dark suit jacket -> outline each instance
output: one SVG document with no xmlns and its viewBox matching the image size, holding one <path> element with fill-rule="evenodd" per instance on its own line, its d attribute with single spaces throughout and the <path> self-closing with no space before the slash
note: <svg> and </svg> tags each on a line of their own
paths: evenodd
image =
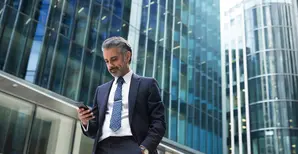
<svg viewBox="0 0 298 154">
<path fill-rule="evenodd" d="M 141 77 L 133 73 L 130 86 L 129 95 L 129 121 L 131 129 L 133 136 L 139 145 L 143 145 L 148 149 L 150 153 L 157 153 L 156 149 L 161 140 L 165 133 L 166 127 L 164 113 L 164 106 L 161 101 L 161 97 L 160 92 L 157 81 L 152 78 Z M 89 127 L 87 132 L 83 131 L 85 135 L 94 139 L 95 139 L 93 150 L 93 153 L 96 154 L 96 147 L 99 139 L 104 132 L 102 132 L 102 127 L 105 120 L 105 115 L 107 108 L 107 104 L 110 90 L 112 86 L 113 80 L 109 82 L 97 87 L 94 99 L 94 104 L 93 108 L 98 106 L 98 111 L 93 120 L 89 121 Z"/>
</svg>

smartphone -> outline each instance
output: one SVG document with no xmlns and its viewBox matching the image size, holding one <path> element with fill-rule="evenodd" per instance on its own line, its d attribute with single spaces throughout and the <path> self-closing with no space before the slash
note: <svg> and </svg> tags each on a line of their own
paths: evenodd
<svg viewBox="0 0 298 154">
<path fill-rule="evenodd" d="M 91 112 L 96 113 L 97 113 L 98 109 L 98 107 L 96 107 L 92 108 L 92 109 L 84 104 L 85 103 L 79 102 L 81 103 L 77 103 L 76 106 L 81 109 L 82 108 L 85 110 L 91 110 Z"/>
<path fill-rule="evenodd" d="M 81 102 L 79 103 L 74 104 L 80 109 L 83 108 L 85 110 L 89 110 L 90 108 L 86 106 L 86 105 Z"/>
</svg>

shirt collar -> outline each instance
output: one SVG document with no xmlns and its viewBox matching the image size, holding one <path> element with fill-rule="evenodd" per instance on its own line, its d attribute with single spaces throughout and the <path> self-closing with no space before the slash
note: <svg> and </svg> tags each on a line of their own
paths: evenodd
<svg viewBox="0 0 298 154">
<path fill-rule="evenodd" d="M 131 79 L 133 72 L 131 69 L 128 73 L 123 76 L 123 78 L 126 84 L 127 83 L 131 80 Z M 115 78 L 114 82 L 115 80 L 114 84 L 117 84 L 117 81 L 119 77 L 115 77 L 114 80 Z"/>
</svg>

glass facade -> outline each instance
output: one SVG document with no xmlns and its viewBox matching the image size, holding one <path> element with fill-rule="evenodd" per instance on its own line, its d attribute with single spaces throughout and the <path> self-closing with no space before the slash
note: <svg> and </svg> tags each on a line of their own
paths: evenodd
<svg viewBox="0 0 298 154">
<path fill-rule="evenodd" d="M 233 9 L 239 11 L 231 11 L 226 14 L 231 16 L 227 17 L 225 27 L 229 29 L 235 26 L 241 28 L 239 34 L 231 35 L 230 40 L 226 41 L 224 47 L 226 55 L 225 60 L 226 65 L 225 70 L 221 73 L 225 74 L 226 81 L 225 103 L 229 106 L 226 110 L 227 116 L 227 124 L 225 132 L 228 138 L 228 144 L 229 152 L 242 153 L 251 153 L 255 154 L 264 153 L 268 154 L 271 153 L 297 153 L 297 127 L 296 123 L 298 116 L 295 111 L 297 107 L 297 83 L 298 67 L 297 24 L 296 16 L 297 8 L 294 1 L 281 1 L 273 2 L 269 2 L 251 3 L 250 2 L 244 3 Z"/>
<path fill-rule="evenodd" d="M 127 39 L 133 46 L 133 54 L 132 69 L 137 74 L 156 78 L 160 86 L 164 103 L 166 107 L 167 132 L 165 137 L 199 151 L 210 154 L 222 153 L 222 129 L 220 47 L 219 0 L 98 0 L 35 0 L 31 1 L 19 0 L 0 0 L 0 69 L 11 74 L 74 100 L 84 102 L 88 105 L 92 104 L 93 95 L 97 86 L 112 79 L 112 77 L 108 72 L 102 57 L 101 44 L 109 36 L 121 36 Z"/>
</svg>

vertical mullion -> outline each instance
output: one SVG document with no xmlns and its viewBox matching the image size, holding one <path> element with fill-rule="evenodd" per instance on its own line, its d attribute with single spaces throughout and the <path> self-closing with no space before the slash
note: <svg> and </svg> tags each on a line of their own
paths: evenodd
<svg viewBox="0 0 298 154">
<path fill-rule="evenodd" d="M 242 121 L 241 106 L 241 100 L 240 83 L 240 74 L 239 57 L 239 48 L 238 43 L 239 41 L 237 36 L 236 41 L 236 84 L 237 88 L 236 86 L 237 96 L 237 103 L 238 119 L 238 138 L 239 142 L 238 140 L 239 150 L 239 154 L 241 154 L 243 153 L 242 140 L 242 123 L 241 119 Z"/>
<path fill-rule="evenodd" d="M 174 39 L 174 35 L 172 35 L 171 42 L 172 42 L 171 45 L 171 59 L 170 74 L 169 89 L 169 110 L 170 108 L 169 113 L 170 117 L 172 113 L 172 79 L 173 81 L 172 73 L 171 73 L 173 70 L 173 53 Z M 172 32 L 176 31 L 175 30 L 175 11 L 176 13 L 174 5 L 172 6 L 173 8 L 173 13 L 172 28 Z M 170 139 L 172 139 L 171 136 L 171 129 L 169 129 L 169 135 Z M 171 118 L 169 118 L 169 126 L 171 126 L 172 120 L 171 122 Z M 176 3 L 176 0 L 173 0 L 173 4 L 177 4 Z M 171 0 L 167 0 L 169 1 Z"/>
<path fill-rule="evenodd" d="M 28 131 L 27 133 L 24 147 L 23 154 L 28 154 L 30 149 L 29 150 L 30 146 L 30 143 L 33 131 L 32 133 L 32 131 L 35 119 L 37 107 L 38 106 L 34 105 L 34 108 L 33 108 L 31 121 L 28 127 Z"/>
<path fill-rule="evenodd" d="M 146 38 L 145 45 L 144 62 L 143 69 L 143 76 L 145 76 L 146 71 L 147 55 L 148 49 L 147 51 L 148 45 L 148 41 L 149 37 L 148 35 L 149 31 L 148 28 L 149 30 L 150 15 L 151 4 L 151 0 L 148 2 L 148 7 L 147 18 L 148 16 L 147 20 L 147 24 L 145 29 L 146 33 L 145 31 L 146 35 L 145 33 Z"/>
<path fill-rule="evenodd" d="M 250 130 L 250 117 L 249 108 L 248 83 L 247 65 L 247 59 L 246 42 L 246 33 L 245 28 L 246 30 L 245 22 L 245 18 L 244 20 L 245 14 L 245 5 L 246 4 L 242 3 L 242 17 L 241 15 L 242 22 L 241 20 L 242 26 L 241 28 L 242 30 L 243 49 L 243 59 L 244 75 L 244 79 L 245 99 L 245 106 L 246 124 L 246 138 L 247 150 L 247 154 L 251 154 L 251 147 Z"/>
<path fill-rule="evenodd" d="M 155 39 L 154 55 L 152 56 L 154 56 L 153 61 L 154 59 L 153 66 L 153 70 L 152 77 L 155 77 L 157 58 L 157 54 L 159 49 L 158 46 L 159 46 L 158 43 L 159 43 L 158 38 L 159 29 L 160 17 L 160 3 L 159 5 L 160 0 L 157 0 L 157 4 L 156 2 L 157 8 L 157 22 L 156 26 Z"/>
<path fill-rule="evenodd" d="M 166 64 L 166 59 L 165 61 L 166 57 L 165 59 L 166 55 L 166 43 L 167 39 L 166 41 L 167 37 L 166 39 L 167 33 L 167 26 L 168 22 L 167 24 L 168 12 L 168 0 L 166 0 L 165 5 L 165 13 L 167 14 L 164 14 L 165 18 L 164 24 L 164 28 L 163 43 L 163 53 L 162 68 L 163 69 L 162 74 L 161 89 L 165 90 L 164 89 L 165 80 L 165 67 L 167 67 Z M 163 97 L 163 92 L 162 95 Z"/>
<path fill-rule="evenodd" d="M 232 43 L 230 39 L 229 44 L 229 49 L 228 54 L 229 60 L 229 89 L 230 105 L 230 117 L 231 137 L 230 135 L 231 141 L 231 154 L 235 154 L 235 142 L 234 138 L 235 134 L 234 127 L 234 114 L 233 110 L 234 108 L 233 103 L 234 105 L 233 94 L 233 77 L 232 60 Z M 229 23 L 229 34 L 231 34 L 231 23 Z M 229 22 L 231 17 L 229 15 Z"/>
</svg>

